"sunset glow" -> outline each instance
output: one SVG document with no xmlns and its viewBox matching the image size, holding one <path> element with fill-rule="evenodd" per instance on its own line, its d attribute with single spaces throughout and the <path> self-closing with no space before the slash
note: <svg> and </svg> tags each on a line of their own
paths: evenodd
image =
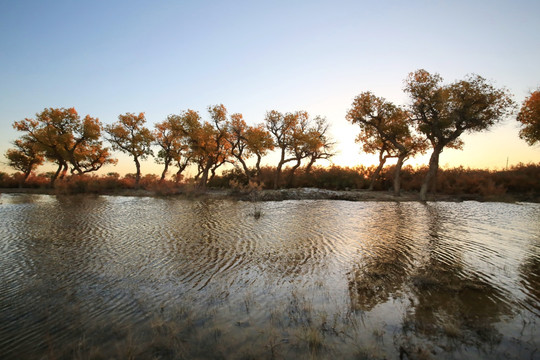
<svg viewBox="0 0 540 360">
<path fill-rule="evenodd" d="M 419 1 L 410 3 L 322 2 L 275 2 L 271 4 L 215 3 L 210 4 L 165 2 L 159 4 L 123 2 L 90 4 L 62 2 L 47 4 L 38 1 L 4 4 L 0 17 L 0 41 L 2 45 L 0 99 L 0 153 L 4 154 L 19 134 L 11 127 L 12 123 L 34 115 L 48 107 L 75 107 L 79 113 L 99 118 L 103 124 L 112 124 L 120 114 L 145 112 L 149 128 L 169 116 L 191 108 L 207 119 L 206 106 L 223 103 L 231 113 L 241 113 L 249 126 L 262 122 L 268 110 L 291 112 L 301 110 L 328 118 L 337 152 L 331 163 L 342 166 L 372 165 L 377 163 L 376 155 L 361 154 L 361 146 L 354 141 L 359 129 L 344 119 L 355 96 L 364 91 L 371 91 L 399 105 L 407 105 L 408 99 L 402 90 L 403 81 L 409 72 L 422 68 L 438 73 L 449 83 L 474 72 L 511 92 L 517 105 L 540 84 L 540 70 L 537 65 L 540 49 L 535 44 L 539 26 L 535 15 L 540 9 L 535 1 L 482 3 L 456 2 L 445 4 Z M 445 150 L 441 156 L 441 166 L 501 169 L 505 166 L 540 161 L 539 146 L 529 146 L 518 137 L 519 125 L 511 116 L 486 132 L 464 136 L 464 150 Z M 122 174 L 133 172 L 131 161 L 115 151 L 119 164 L 104 166 L 100 173 L 113 171 Z M 160 167 L 152 159 L 142 162 L 142 172 L 160 174 Z M 429 154 L 408 160 L 407 164 L 426 165 Z M 274 155 L 268 155 L 262 162 L 275 167 Z M 0 171 L 11 172 L 3 158 Z"/>
<path fill-rule="evenodd" d="M 121 0 L 8 0 L 0 2 L 0 325 L 0 358 L 14 359 L 539 359 L 540 339 L 540 0 L 373 1 Z"/>
</svg>

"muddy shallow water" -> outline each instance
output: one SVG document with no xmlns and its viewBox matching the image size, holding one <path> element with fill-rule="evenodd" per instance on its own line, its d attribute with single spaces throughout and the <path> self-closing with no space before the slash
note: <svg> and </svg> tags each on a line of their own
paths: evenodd
<svg viewBox="0 0 540 360">
<path fill-rule="evenodd" d="M 475 203 L 355 202 L 324 200 L 303 200 L 253 203 L 229 200 L 186 200 L 170 198 L 92 197 L 5 194 L 0 197 L 0 351 L 2 358 L 258 358 L 461 358 L 540 358 L 540 233 L 540 204 Z"/>
</svg>

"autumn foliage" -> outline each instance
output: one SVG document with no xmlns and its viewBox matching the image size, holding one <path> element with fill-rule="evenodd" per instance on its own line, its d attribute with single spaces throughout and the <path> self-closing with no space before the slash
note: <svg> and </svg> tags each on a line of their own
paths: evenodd
<svg viewBox="0 0 540 360">
<path fill-rule="evenodd" d="M 208 106 L 206 119 L 195 110 L 189 109 L 167 116 L 163 121 L 155 123 L 153 129 L 147 127 L 145 113 L 127 113 L 119 115 L 117 121 L 103 126 L 99 119 L 88 115 L 81 117 L 74 108 L 48 108 L 30 118 L 14 122 L 13 127 L 22 133 L 5 154 L 8 165 L 20 173 L 12 175 L 1 173 L 0 186 L 9 187 L 49 187 L 60 193 L 102 193 L 133 189 L 140 189 L 165 194 L 184 192 L 188 187 L 203 190 L 207 187 L 249 187 L 271 189 L 302 187 L 314 187 L 339 190 L 348 189 L 392 190 L 397 197 L 401 191 L 419 191 L 421 200 L 426 200 L 428 191 L 455 194 L 501 195 L 507 193 L 536 193 L 538 184 L 530 179 L 538 175 L 538 165 L 520 165 L 506 171 L 473 170 L 461 168 L 439 170 L 439 156 L 444 148 L 462 148 L 462 134 L 486 130 L 512 112 L 513 100 L 505 88 L 496 88 L 477 74 L 445 85 L 441 76 L 422 69 L 410 73 L 405 82 L 404 92 L 409 96 L 409 104 L 399 106 L 366 90 L 356 97 L 346 115 L 346 119 L 359 127 L 357 141 L 364 152 L 379 155 L 379 166 L 337 167 L 320 167 L 321 161 L 333 159 L 335 142 L 330 135 L 330 122 L 323 116 L 312 116 L 304 111 L 283 112 L 268 110 L 262 122 L 251 126 L 241 113 L 230 113 L 223 104 Z M 519 136 L 532 145 L 539 141 L 540 93 L 537 89 L 524 101 L 516 119 L 523 125 Z M 133 159 L 136 173 L 121 177 L 114 173 L 104 176 L 91 175 L 106 165 L 117 164 L 109 148 L 104 145 L 106 139 L 113 150 L 125 153 Z M 160 175 L 143 175 L 140 162 L 151 157 L 163 167 Z M 408 159 L 431 150 L 429 165 L 415 169 L 404 164 Z M 56 172 L 36 175 L 36 169 L 46 162 L 56 164 Z M 273 152 L 278 157 L 276 165 L 263 165 L 262 158 Z M 388 158 L 397 158 L 397 164 L 384 167 Z M 189 168 L 194 177 L 188 179 L 183 173 Z"/>
<path fill-rule="evenodd" d="M 10 159 L 11 165 L 24 173 L 27 178 L 37 164 L 42 163 L 44 157 L 58 166 L 57 170 L 51 178 L 51 182 L 55 181 L 57 177 L 63 178 L 71 166 L 71 173 L 79 175 L 96 171 L 106 164 L 113 164 L 117 161 L 112 159 L 108 148 L 104 147 L 101 138 L 102 125 L 99 120 L 88 115 L 82 119 L 74 108 L 48 108 L 37 114 L 35 119 L 28 118 L 14 123 L 13 127 L 17 130 L 23 132 L 22 137 L 15 141 L 16 149 L 8 151 L 6 156 Z"/>
<path fill-rule="evenodd" d="M 521 123 L 522 127 L 520 131 L 520 137 L 526 141 L 531 146 L 540 142 L 540 89 L 531 93 L 524 101 L 516 120 Z"/>
</svg>

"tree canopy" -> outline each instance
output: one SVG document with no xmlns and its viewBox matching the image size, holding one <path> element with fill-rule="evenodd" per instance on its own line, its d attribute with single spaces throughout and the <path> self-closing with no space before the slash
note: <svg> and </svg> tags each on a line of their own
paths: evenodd
<svg viewBox="0 0 540 360">
<path fill-rule="evenodd" d="M 272 139 L 271 134 L 264 128 L 264 124 L 260 124 L 253 126 L 249 126 L 243 118 L 242 114 L 237 113 L 231 115 L 228 124 L 228 140 L 231 146 L 231 154 L 234 158 L 233 162 L 236 166 L 236 162 L 239 162 L 249 184 L 253 176 L 258 177 L 260 174 L 260 165 L 262 157 L 272 150 L 274 145 Z M 247 161 L 252 155 L 256 157 L 255 168 L 253 172 L 249 167 Z"/>
<path fill-rule="evenodd" d="M 289 162 L 295 161 L 289 176 L 289 183 L 291 182 L 295 171 L 301 164 L 302 160 L 309 158 L 307 169 L 308 172 L 317 159 L 330 159 L 333 155 L 332 149 L 334 144 L 327 133 L 329 125 L 326 119 L 318 116 L 313 120 L 309 118 L 309 114 L 304 111 L 298 111 L 291 113 L 281 113 L 275 110 L 267 112 L 265 119 L 265 124 L 266 128 L 273 138 L 274 146 L 279 152 L 279 159 L 274 180 L 274 188 L 278 188 L 280 184 L 281 174 L 284 165 Z"/>
<path fill-rule="evenodd" d="M 417 130 L 428 139 L 433 149 L 429 164 L 429 169 L 420 193 L 421 199 L 425 201 L 428 187 L 433 185 L 439 163 L 439 156 L 445 147 L 456 148 L 462 148 L 463 142 L 459 137 L 466 132 L 470 133 L 482 131 L 487 129 L 511 113 L 513 102 L 509 93 L 505 88 L 497 89 L 485 79 L 477 75 L 469 75 L 464 79 L 446 85 L 442 83 L 443 79 L 439 74 L 431 74 L 425 70 L 421 69 L 411 73 L 405 81 L 405 92 L 409 94 L 411 102 L 409 108 L 412 120 L 416 125 Z"/>
<path fill-rule="evenodd" d="M 24 138 L 18 139 L 14 141 L 15 149 L 8 149 L 5 155 L 9 162 L 8 164 L 15 169 L 21 171 L 24 175 L 24 181 L 28 178 L 32 171 L 44 162 L 44 156 L 35 142 Z"/>
<path fill-rule="evenodd" d="M 116 163 L 107 147 L 103 147 L 102 134 L 103 129 L 113 149 L 130 155 L 135 163 L 137 186 L 141 177 L 141 161 L 153 155 L 156 147 L 155 161 L 163 166 L 161 181 L 165 178 L 171 166 L 177 166 L 176 181 L 180 180 L 187 166 L 193 164 L 198 170 L 195 180 L 201 188 L 205 187 L 221 166 L 227 163 L 234 165 L 242 181 L 261 180 L 261 159 L 271 151 L 277 151 L 278 159 L 273 175 L 273 187 L 277 188 L 285 184 L 292 186 L 296 170 L 304 165 L 304 175 L 309 174 L 314 164 L 320 160 L 330 160 L 334 155 L 334 142 L 330 135 L 330 122 L 322 116 L 310 117 L 306 111 L 286 112 L 268 111 L 262 123 L 249 125 L 241 113 L 228 114 L 227 108 L 222 104 L 207 107 L 209 119 L 204 121 L 198 112 L 189 109 L 176 115 L 169 115 L 163 121 L 155 123 L 153 131 L 147 128 L 145 114 L 126 113 L 118 116 L 118 121 L 104 127 L 98 119 L 87 115 L 82 119 L 74 108 L 46 108 L 34 118 L 15 121 L 13 127 L 23 134 L 5 154 L 10 166 L 22 172 L 25 178 L 47 159 L 59 166 L 51 179 L 52 184 L 58 177 L 63 178 L 69 170 L 75 175 L 96 171 L 105 165 Z M 441 75 L 421 69 L 409 74 L 405 82 L 404 90 L 411 100 L 407 106 L 398 106 L 368 91 L 360 93 L 354 100 L 345 118 L 361 128 L 356 141 L 361 144 L 364 152 L 379 155 L 379 165 L 373 174 L 370 188 L 389 157 L 397 158 L 394 176 L 394 193 L 399 196 L 401 167 L 407 159 L 432 148 L 428 171 L 419 194 L 424 201 L 429 187 L 433 189 L 441 152 L 446 148 L 460 149 L 463 145 L 461 134 L 483 131 L 505 118 L 513 108 L 511 96 L 506 89 L 496 87 L 478 75 L 471 75 L 451 83 L 444 83 Z M 540 141 L 540 90 L 535 90 L 523 103 L 517 118 L 523 125 L 519 135 L 531 145 Z M 288 179 L 282 180 L 282 173 L 288 164 Z"/>
<path fill-rule="evenodd" d="M 24 142 L 33 144 L 35 151 L 42 153 L 45 157 L 58 165 L 58 169 L 52 179 L 53 183 L 60 173 L 64 176 L 70 164 L 72 173 L 81 174 L 96 171 L 106 164 L 117 162 L 110 155 L 108 148 L 103 147 L 101 139 L 102 126 L 98 119 L 88 115 L 82 120 L 74 108 L 48 108 L 37 114 L 35 119 L 25 119 L 14 123 L 14 128 L 19 131 L 24 132 L 23 138 Z"/>
<path fill-rule="evenodd" d="M 519 135 L 523 139 L 531 146 L 539 142 L 540 142 L 540 88 L 538 90 L 531 92 L 529 96 L 525 99 L 517 116 L 517 119 L 522 125 Z"/>
<path fill-rule="evenodd" d="M 154 138 L 152 132 L 144 126 L 146 119 L 144 113 L 135 114 L 133 113 L 127 113 L 118 116 L 118 121 L 110 125 L 106 126 L 106 131 L 109 136 L 108 140 L 112 145 L 114 149 L 129 154 L 134 160 L 136 167 L 136 184 L 139 185 L 141 171 L 140 166 L 140 161 L 145 159 L 153 154 L 151 147 Z"/>
<path fill-rule="evenodd" d="M 173 163 L 178 167 L 178 170 L 175 177 L 178 182 L 183 171 L 187 166 L 191 158 L 189 151 L 189 146 L 187 142 L 187 138 L 185 133 L 184 118 L 182 115 L 170 115 L 162 122 L 155 124 L 155 129 L 153 135 L 155 140 L 155 144 L 159 146 L 159 150 L 156 155 L 156 162 L 164 165 L 164 169 L 161 175 L 161 180 L 163 181 L 168 171 L 169 166 Z"/>
<path fill-rule="evenodd" d="M 412 124 L 409 112 L 381 97 L 376 96 L 370 92 L 363 92 L 354 99 L 351 109 L 347 113 L 346 117 L 351 123 L 359 125 L 361 131 L 357 138 L 357 142 L 361 142 L 366 153 L 379 153 L 379 165 L 372 176 L 370 190 L 376 178 L 387 158 L 397 156 L 398 160 L 395 170 L 394 183 L 394 195 L 400 195 L 400 173 L 402 165 L 406 159 L 419 153 L 423 153 L 426 149 L 425 140 L 415 134 L 411 128 Z"/>
</svg>

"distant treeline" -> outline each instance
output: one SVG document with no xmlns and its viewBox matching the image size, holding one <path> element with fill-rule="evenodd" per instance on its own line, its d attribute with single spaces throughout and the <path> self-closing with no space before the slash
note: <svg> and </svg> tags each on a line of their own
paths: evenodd
<svg viewBox="0 0 540 360">
<path fill-rule="evenodd" d="M 440 194 L 462 197 L 470 195 L 474 198 L 504 198 L 504 195 L 517 195 L 521 199 L 537 199 L 540 194 L 540 163 L 536 164 L 520 164 L 505 170 L 487 170 L 464 168 L 440 169 L 437 177 L 436 192 Z M 179 182 L 161 179 L 156 175 L 148 175 L 142 176 L 137 186 L 134 173 L 122 177 L 116 173 L 110 173 L 104 176 L 92 175 L 70 176 L 55 182 L 52 192 L 58 194 L 73 194 L 84 193 L 107 194 L 119 193 L 124 190 L 138 189 L 147 190 L 158 195 L 183 194 L 198 191 L 197 183 L 193 178 L 185 179 Z M 308 173 L 303 169 L 298 170 L 295 177 L 290 177 L 291 168 L 284 169 L 284 176 L 280 188 L 312 187 L 333 190 L 358 190 L 370 188 L 372 175 L 376 171 L 376 166 L 341 167 L 337 166 L 327 167 L 315 166 Z M 276 169 L 271 167 L 261 167 L 260 183 L 248 182 L 245 174 L 237 169 L 232 169 L 214 177 L 208 184 L 212 188 L 246 192 L 268 189 L 273 189 Z M 9 174 L 0 172 L 0 188 L 15 188 L 19 187 L 49 190 L 51 174 L 30 175 L 26 182 L 22 182 L 22 174 Z M 405 166 L 402 170 L 402 190 L 413 192 L 419 191 L 428 168 L 424 166 L 420 167 Z M 374 190 L 387 191 L 392 189 L 394 165 L 384 168 L 378 175 L 374 184 Z"/>
<path fill-rule="evenodd" d="M 247 124 L 240 113 L 229 114 L 223 104 L 208 106 L 209 120 L 205 121 L 196 111 L 190 109 L 169 116 L 150 129 L 145 126 L 146 120 L 144 113 L 127 113 L 120 115 L 114 124 L 104 125 L 96 118 L 86 115 L 83 119 L 74 108 L 48 108 L 30 118 L 14 122 L 13 127 L 22 133 L 5 155 L 11 167 L 23 173 L 19 181 L 29 186 L 44 179 L 31 174 L 47 160 L 58 168 L 49 178 L 52 188 L 58 179 L 64 184 L 74 182 L 83 184 L 89 179 L 99 187 L 98 183 L 128 186 L 129 178 L 87 176 L 108 164 L 116 164 L 111 150 L 127 153 L 135 163 L 134 186 L 145 186 L 141 173 L 141 161 L 150 157 L 163 166 L 160 182 L 165 185 L 167 172 L 175 168 L 175 183 L 180 183 L 186 167 L 191 166 L 198 171 L 191 183 L 200 190 L 212 185 L 227 186 L 233 181 L 275 189 L 296 186 L 315 186 L 325 188 L 364 188 L 369 178 L 368 189 L 387 188 L 391 180 L 395 196 L 399 196 L 401 188 L 418 190 L 423 201 L 430 190 L 471 191 L 470 186 L 503 191 L 512 190 L 513 186 L 492 179 L 479 185 L 478 171 L 461 170 L 461 175 L 472 176 L 469 180 L 454 180 L 445 182 L 445 170 L 438 179 L 439 157 L 445 148 L 462 149 L 461 134 L 483 131 L 514 114 L 515 104 L 510 93 L 505 88 L 496 88 L 477 74 L 445 85 L 441 76 L 420 69 L 409 74 L 404 89 L 411 101 L 407 107 L 398 106 L 366 90 L 356 97 L 346 115 L 346 119 L 359 127 L 357 141 L 365 153 L 379 155 L 379 165 L 374 168 L 315 168 L 315 164 L 333 158 L 335 141 L 329 136 L 330 121 L 320 116 L 311 117 L 304 111 L 282 113 L 273 109 L 267 112 L 262 123 L 252 126 Z M 532 93 L 525 101 L 516 119 L 523 124 L 520 136 L 532 145 L 540 140 L 540 90 Z M 409 158 L 431 151 L 428 167 L 416 170 L 403 166 Z M 261 159 L 271 152 L 277 153 L 279 159 L 274 167 L 261 167 Z M 227 162 L 236 168 L 219 175 L 217 170 Z M 396 166 L 383 168 L 388 158 L 397 158 Z M 487 172 L 482 178 L 492 178 L 495 173 Z M 153 177 L 145 176 L 146 182 L 153 183 Z M 105 139 L 112 149 L 105 146 Z M 69 178 L 69 174 L 80 178 Z"/>
</svg>

